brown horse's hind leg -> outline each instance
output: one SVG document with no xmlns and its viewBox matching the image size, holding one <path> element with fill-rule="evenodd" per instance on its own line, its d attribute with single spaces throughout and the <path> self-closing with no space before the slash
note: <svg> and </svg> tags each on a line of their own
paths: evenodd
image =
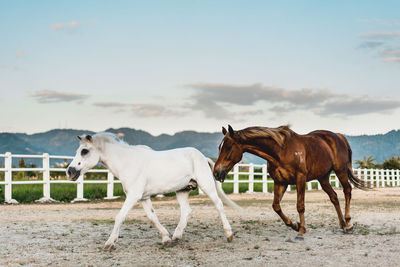
<svg viewBox="0 0 400 267">
<path fill-rule="evenodd" d="M 351 194 L 352 188 L 349 182 L 347 170 L 346 171 L 336 172 L 336 174 L 341 183 L 343 187 L 343 191 L 345 196 L 345 220 L 346 224 L 345 231 L 349 232 L 353 230 L 353 226 L 351 222 L 350 209 Z"/>
<path fill-rule="evenodd" d="M 340 206 L 339 201 L 337 197 L 337 194 L 333 189 L 329 181 L 330 174 L 328 174 L 328 175 L 320 179 L 319 180 L 320 184 L 322 188 L 328 195 L 330 199 L 336 210 L 338 216 L 340 227 L 340 228 L 344 230 L 346 225 L 344 220 L 342 212 Z"/>
<path fill-rule="evenodd" d="M 281 218 L 285 224 L 286 225 L 297 231 L 299 230 L 299 224 L 295 223 L 291 223 L 293 222 L 283 213 L 281 209 L 280 202 L 286 190 L 288 185 L 285 185 L 274 183 L 274 197 L 273 204 L 272 206 L 274 210 Z"/>
</svg>

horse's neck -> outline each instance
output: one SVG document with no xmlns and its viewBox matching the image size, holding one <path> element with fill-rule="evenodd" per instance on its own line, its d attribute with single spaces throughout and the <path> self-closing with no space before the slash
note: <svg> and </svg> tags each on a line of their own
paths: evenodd
<svg viewBox="0 0 400 267">
<path fill-rule="evenodd" d="M 244 151 L 258 156 L 263 158 L 272 163 L 277 163 L 279 160 L 279 154 L 281 150 L 281 148 L 277 145 L 275 141 L 270 138 L 256 138 L 252 139 L 248 139 L 243 142 L 244 147 Z"/>
<path fill-rule="evenodd" d="M 121 146 L 117 144 L 105 144 L 100 160 L 113 174 L 115 176 L 119 178 L 120 180 L 124 178 L 122 174 L 127 165 L 125 161 L 129 159 L 134 162 L 133 155 L 134 151 L 127 146 Z"/>
</svg>

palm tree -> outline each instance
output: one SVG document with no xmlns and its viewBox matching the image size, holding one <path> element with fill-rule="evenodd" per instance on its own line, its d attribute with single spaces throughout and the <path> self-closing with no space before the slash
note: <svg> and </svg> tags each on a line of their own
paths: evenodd
<svg viewBox="0 0 400 267">
<path fill-rule="evenodd" d="M 357 160 L 356 159 L 355 164 L 358 164 L 358 168 L 373 168 L 375 164 L 374 162 L 376 162 L 376 160 L 372 155 L 367 158 L 365 155 L 363 158 L 363 160 Z"/>
</svg>

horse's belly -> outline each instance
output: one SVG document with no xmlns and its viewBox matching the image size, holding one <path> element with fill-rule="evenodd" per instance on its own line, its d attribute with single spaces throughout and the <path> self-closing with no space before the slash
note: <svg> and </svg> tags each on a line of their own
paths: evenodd
<svg viewBox="0 0 400 267">
<path fill-rule="evenodd" d="M 184 188 L 189 184 L 190 180 L 194 178 L 190 173 L 186 172 L 181 172 L 179 173 L 159 173 L 158 175 L 154 175 L 148 178 L 145 188 L 144 195 L 149 196 L 158 194 L 162 194 L 179 191 Z"/>
<path fill-rule="evenodd" d="M 279 184 L 296 184 L 296 180 L 294 175 L 288 172 L 286 169 L 282 168 L 277 168 L 270 171 L 270 174 L 274 181 L 275 182 Z"/>
</svg>

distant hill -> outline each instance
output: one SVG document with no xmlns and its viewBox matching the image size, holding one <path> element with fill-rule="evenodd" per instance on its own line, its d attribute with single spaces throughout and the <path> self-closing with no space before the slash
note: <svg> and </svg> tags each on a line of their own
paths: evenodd
<svg viewBox="0 0 400 267">
<path fill-rule="evenodd" d="M 46 152 L 53 155 L 74 155 L 78 146 L 77 135 L 86 134 L 93 134 L 92 131 L 83 130 L 61 129 L 56 129 L 49 131 L 30 135 L 21 133 L 0 133 L 0 153 L 9 152 L 23 154 L 40 154 Z M 187 131 L 179 132 L 173 135 L 163 134 L 158 136 L 154 136 L 145 131 L 128 128 L 122 128 L 116 129 L 110 128 L 105 131 L 116 133 L 121 133 L 124 135 L 123 139 L 130 144 L 142 144 L 147 145 L 156 150 L 162 150 L 188 146 L 196 147 L 198 149 L 208 157 L 217 157 L 218 153 L 218 146 L 222 138 L 222 133 L 204 133 L 192 131 Z M 366 156 L 373 155 L 379 163 L 391 157 L 400 155 L 400 130 L 393 130 L 385 134 L 353 136 L 347 136 L 353 151 L 353 160 L 361 159 L 364 155 Z M 264 160 L 255 156 L 245 153 L 244 162 L 264 163 Z"/>
</svg>

